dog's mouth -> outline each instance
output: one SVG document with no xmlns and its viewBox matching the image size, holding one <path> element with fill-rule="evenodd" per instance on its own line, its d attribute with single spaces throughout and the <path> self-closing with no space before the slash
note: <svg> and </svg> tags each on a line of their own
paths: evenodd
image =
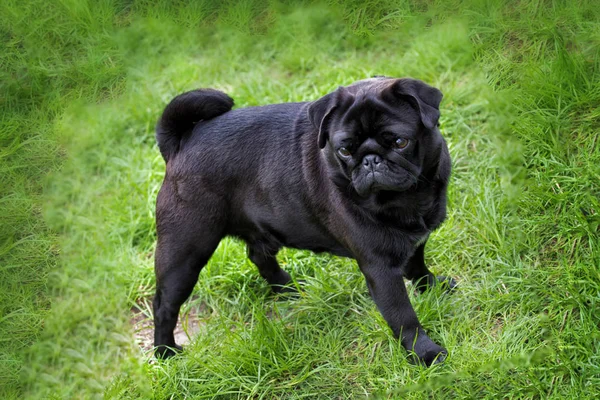
<svg viewBox="0 0 600 400">
<path fill-rule="evenodd" d="M 402 192 L 408 190 L 417 183 L 417 178 L 412 175 L 411 173 L 405 172 L 401 174 L 391 174 L 389 171 L 385 172 L 375 170 L 367 171 L 363 170 L 352 174 L 352 181 L 355 191 L 362 197 L 382 191 L 389 191 Z"/>
</svg>

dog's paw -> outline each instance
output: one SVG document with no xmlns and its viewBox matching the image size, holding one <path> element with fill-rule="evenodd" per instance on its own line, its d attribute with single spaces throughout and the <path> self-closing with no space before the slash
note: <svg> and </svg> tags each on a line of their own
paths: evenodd
<svg viewBox="0 0 600 400">
<path fill-rule="evenodd" d="M 444 348 L 433 341 L 428 336 L 422 329 L 419 329 L 417 336 L 411 341 L 412 345 L 408 347 L 406 341 L 402 343 L 409 352 L 411 356 L 411 360 L 417 364 L 429 367 L 431 365 L 443 363 L 447 357 L 448 351 Z"/>
<path fill-rule="evenodd" d="M 441 286 L 445 289 L 446 292 L 451 293 L 457 289 L 458 285 L 458 283 L 452 277 L 442 276 L 438 276 L 436 277 L 437 281 L 437 284 Z"/>
<path fill-rule="evenodd" d="M 430 275 L 414 282 L 413 280 L 416 289 L 419 293 L 423 293 L 430 289 L 434 287 L 439 286 L 444 290 L 449 293 L 453 291 L 457 288 L 458 284 L 452 277 L 442 276 L 436 276 Z"/>
<path fill-rule="evenodd" d="M 302 285 L 303 281 L 298 281 L 297 284 L 291 282 L 285 285 L 277 286 L 272 286 L 273 291 L 276 295 L 276 300 L 280 301 L 287 300 L 296 300 L 302 297 L 300 293 L 302 289 L 299 285 Z"/>
<path fill-rule="evenodd" d="M 282 293 L 291 293 L 297 291 L 295 287 L 292 279 L 290 275 L 284 270 L 281 269 L 274 274 L 267 278 L 267 280 L 270 285 L 273 292 L 277 294 Z"/>
<path fill-rule="evenodd" d="M 282 294 L 297 293 L 298 291 L 296 287 L 294 286 L 293 282 L 291 282 L 284 285 L 271 285 L 272 291 L 277 294 Z"/>
<path fill-rule="evenodd" d="M 428 347 L 417 350 L 418 349 L 413 350 L 413 361 L 418 364 L 423 365 L 428 367 L 432 365 L 441 364 L 444 362 L 448 355 L 447 350 L 440 346 L 432 342 Z"/>
<path fill-rule="evenodd" d="M 432 365 L 441 364 L 444 362 L 448 354 L 447 350 L 439 346 L 438 345 L 439 349 L 433 349 L 428 351 L 424 354 L 418 356 L 420 363 L 428 367 Z"/>
<path fill-rule="evenodd" d="M 172 346 L 160 345 L 155 347 L 155 357 L 159 359 L 166 359 L 174 356 L 183 351 L 183 349 L 181 346 L 174 344 L 176 345 Z"/>
<path fill-rule="evenodd" d="M 281 271 L 286 275 L 282 275 L 277 283 L 270 283 L 271 288 L 274 293 L 279 295 L 280 294 L 286 297 L 290 296 L 295 298 L 299 296 L 300 286 L 303 286 L 304 282 L 305 281 L 299 280 L 295 283 L 287 272 Z"/>
</svg>

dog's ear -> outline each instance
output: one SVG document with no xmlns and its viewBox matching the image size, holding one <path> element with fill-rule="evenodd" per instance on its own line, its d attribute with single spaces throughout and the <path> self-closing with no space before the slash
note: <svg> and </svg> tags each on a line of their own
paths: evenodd
<svg viewBox="0 0 600 400">
<path fill-rule="evenodd" d="M 308 116 L 313 126 L 318 132 L 318 142 L 319 148 L 323 149 L 324 148 L 329 137 L 329 126 L 335 110 L 348 101 L 352 97 L 348 92 L 345 87 L 340 86 L 337 90 L 311 103 L 308 107 Z"/>
<path fill-rule="evenodd" d="M 440 116 L 439 105 L 443 96 L 440 90 L 426 84 L 422 81 L 408 78 L 398 79 L 390 86 L 384 90 L 383 96 L 389 98 L 407 97 L 415 103 L 418 109 L 423 125 L 428 129 L 433 129 L 437 124 Z"/>
</svg>

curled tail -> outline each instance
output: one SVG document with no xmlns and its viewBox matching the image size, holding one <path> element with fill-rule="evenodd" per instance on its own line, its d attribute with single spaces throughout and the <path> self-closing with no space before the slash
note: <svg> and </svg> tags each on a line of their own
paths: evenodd
<svg viewBox="0 0 600 400">
<path fill-rule="evenodd" d="M 226 94 L 220 91 L 212 89 L 201 89 L 187 92 L 186 92 L 175 97 L 166 107 L 160 119 L 156 128 L 156 137 L 160 151 L 166 162 L 179 150 L 181 136 L 192 129 L 195 123 L 201 120 L 207 120 L 218 116 L 230 110 L 233 105 L 233 100 Z"/>
</svg>

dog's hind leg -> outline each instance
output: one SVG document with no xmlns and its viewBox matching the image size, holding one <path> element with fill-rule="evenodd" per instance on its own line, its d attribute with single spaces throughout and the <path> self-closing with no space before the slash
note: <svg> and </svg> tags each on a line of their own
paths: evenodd
<svg viewBox="0 0 600 400">
<path fill-rule="evenodd" d="M 277 293 L 293 291 L 295 290 L 289 286 L 291 279 L 290 275 L 280 267 L 276 259 L 276 255 L 279 249 L 278 247 L 269 245 L 262 242 L 247 242 L 248 252 L 248 256 L 252 262 L 256 265 L 261 275 L 271 286 L 273 291 Z"/>
<path fill-rule="evenodd" d="M 161 357 L 168 357 L 175 354 L 174 350 L 181 349 L 175 342 L 173 331 L 176 325 L 181 306 L 191 294 L 200 272 L 211 256 L 218 245 L 223 235 L 223 223 L 215 218 L 214 214 L 209 217 L 199 214 L 194 210 L 187 210 L 184 206 L 178 205 L 171 209 L 166 207 L 157 212 L 157 222 L 158 240 L 155 257 L 155 270 L 157 283 L 155 299 L 153 303 L 155 332 L 154 341 L 156 356 Z"/>
</svg>

